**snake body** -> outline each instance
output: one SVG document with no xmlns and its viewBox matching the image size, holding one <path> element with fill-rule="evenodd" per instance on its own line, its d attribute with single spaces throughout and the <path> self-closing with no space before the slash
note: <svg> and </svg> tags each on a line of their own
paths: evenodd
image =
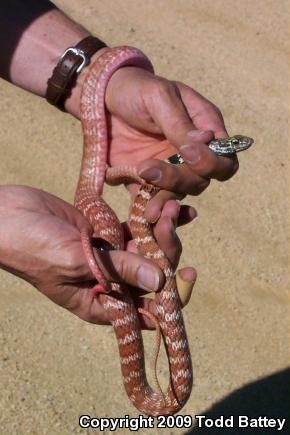
<svg viewBox="0 0 290 435">
<path fill-rule="evenodd" d="M 103 290 L 98 295 L 107 313 L 116 335 L 118 343 L 123 381 L 128 397 L 141 412 L 152 416 L 172 414 L 180 410 L 189 397 L 192 386 L 192 372 L 191 359 L 173 269 L 154 239 L 151 227 L 144 217 L 144 213 L 147 203 L 158 190 L 138 177 L 135 170 L 130 168 L 106 168 L 108 144 L 106 118 L 104 101 L 106 86 L 111 76 L 117 69 L 126 65 L 132 65 L 153 70 L 149 61 L 139 50 L 129 47 L 117 47 L 104 52 L 90 68 L 84 83 L 81 99 L 81 119 L 84 137 L 83 157 L 80 176 L 75 198 L 75 205 L 90 222 L 94 230 L 94 235 L 85 230 L 81 234 L 84 251 L 90 267 L 98 282 L 96 290 Z M 123 234 L 120 223 L 115 213 L 103 200 L 102 193 L 105 177 L 110 184 L 132 181 L 142 184 L 130 212 L 129 224 L 134 239 L 141 253 L 146 257 L 156 262 L 163 271 L 166 279 L 163 289 L 155 295 L 157 318 L 147 313 L 151 317 L 157 328 L 162 333 L 169 362 L 170 377 L 167 391 L 163 394 L 158 384 L 155 389 L 151 388 L 146 378 L 143 343 L 137 309 L 126 286 L 115 283 L 109 284 L 98 266 L 98 255 L 92 251 L 92 238 L 96 237 L 106 240 L 113 249 L 124 250 Z"/>
</svg>

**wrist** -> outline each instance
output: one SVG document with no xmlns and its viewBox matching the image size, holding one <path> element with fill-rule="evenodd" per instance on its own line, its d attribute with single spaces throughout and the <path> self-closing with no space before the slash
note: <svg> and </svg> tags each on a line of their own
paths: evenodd
<svg viewBox="0 0 290 435">
<path fill-rule="evenodd" d="M 17 46 L 14 51 L 10 67 L 10 77 L 4 77 L 14 84 L 22 88 L 42 97 L 46 96 L 47 82 L 62 55 L 68 47 L 74 47 L 81 41 L 91 35 L 86 29 L 72 20 L 57 8 L 55 8 L 35 19 L 31 25 L 24 30 Z M 76 85 L 68 97 L 65 106 L 67 111 L 77 117 L 79 116 L 79 106 L 80 96 L 84 73 L 83 71 L 76 81 Z"/>
<path fill-rule="evenodd" d="M 89 36 L 89 32 L 84 28 L 71 20 L 58 9 L 54 9 L 35 20 L 32 25 L 25 30 L 14 52 L 10 69 L 10 81 L 14 84 L 40 96 L 44 97 L 46 92 L 47 82 L 59 58 L 66 48 L 74 45 L 87 36 Z"/>
<path fill-rule="evenodd" d="M 86 75 L 87 71 L 90 66 L 101 54 L 109 48 L 105 47 L 100 49 L 92 56 L 88 65 L 82 69 L 81 73 L 77 76 L 76 81 L 68 96 L 64 102 L 64 107 L 67 112 L 79 119 L 80 117 L 80 102 L 82 89 L 83 85 Z"/>
</svg>

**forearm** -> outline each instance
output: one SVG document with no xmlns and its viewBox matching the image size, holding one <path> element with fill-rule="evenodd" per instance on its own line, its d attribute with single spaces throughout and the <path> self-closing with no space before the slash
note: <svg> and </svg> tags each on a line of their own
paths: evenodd
<svg viewBox="0 0 290 435">
<path fill-rule="evenodd" d="M 50 2 L 46 0 L 1 0 L 0 5 L 0 25 L 2 36 L 0 40 L 0 49 L 3 54 L 0 66 L 0 73 L 1 77 L 22 88 L 43 97 L 46 91 L 47 81 L 51 74 L 61 55 L 68 47 L 76 45 L 79 41 L 90 34 L 86 29 L 72 20 Z M 75 88 L 66 102 L 66 109 L 78 117 L 76 102 L 79 98 L 79 86 L 77 82 Z"/>
</svg>

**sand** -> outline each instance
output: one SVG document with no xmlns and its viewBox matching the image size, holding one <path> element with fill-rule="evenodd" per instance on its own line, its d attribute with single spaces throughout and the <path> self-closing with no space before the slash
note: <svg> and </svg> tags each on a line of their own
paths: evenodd
<svg viewBox="0 0 290 435">
<path fill-rule="evenodd" d="M 194 264 L 199 274 L 193 296 L 184 313 L 192 354 L 194 373 L 194 388 L 190 399 L 180 414 L 185 415 L 207 414 L 211 416 L 235 415 L 287 417 L 287 398 L 289 323 L 288 286 L 288 172 L 287 130 L 288 114 L 288 3 L 283 0 L 202 0 L 155 0 L 139 1 L 121 0 L 93 1 L 62 0 L 55 3 L 111 45 L 126 43 L 140 47 L 152 60 L 158 74 L 185 82 L 213 101 L 222 111 L 230 134 L 243 133 L 255 138 L 255 146 L 240 156 L 240 170 L 234 178 L 225 183 L 213 182 L 201 196 L 185 200 L 198 209 L 199 219 L 178 232 L 185 244 L 181 265 Z M 98 417 L 135 417 L 139 414 L 126 399 L 121 379 L 116 342 L 111 328 L 87 324 L 55 305 L 23 281 L 2 271 L 0 319 L 1 336 L 0 359 L 1 363 L 0 434 L 57 434 L 90 433 L 78 427 L 78 418 L 82 414 Z M 55 110 L 40 99 L 0 81 L 1 115 L 0 119 L 1 149 L 0 171 L 2 184 L 24 184 L 43 189 L 72 203 L 78 175 L 81 153 L 81 131 L 78 121 Z M 106 190 L 106 197 L 113 205 L 117 203 L 122 219 L 126 216 L 128 198 L 123 189 Z M 224 429 L 194 429 L 191 433 L 258 433 L 258 429 L 241 430 L 236 426 L 228 432 Z M 146 332 L 146 346 L 152 346 L 155 334 Z M 187 430 L 174 427 L 167 433 L 178 434 Z M 156 427 L 139 433 L 164 433 Z M 261 429 L 262 433 L 274 433 L 274 429 Z M 159 366 L 166 365 L 163 355 Z M 167 381 L 162 371 L 161 381 Z"/>
</svg>

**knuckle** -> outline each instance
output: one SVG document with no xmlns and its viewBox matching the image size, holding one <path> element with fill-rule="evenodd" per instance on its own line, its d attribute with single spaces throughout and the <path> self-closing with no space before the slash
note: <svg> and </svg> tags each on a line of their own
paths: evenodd
<svg viewBox="0 0 290 435">
<path fill-rule="evenodd" d="M 203 175 L 207 177 L 208 177 L 213 174 L 216 170 L 217 164 L 216 159 L 207 158 L 209 159 L 205 159 L 203 169 Z"/>
<path fill-rule="evenodd" d="M 204 191 L 210 184 L 210 180 L 209 179 L 205 179 L 200 185 L 199 187 L 200 189 L 200 193 Z"/>
<path fill-rule="evenodd" d="M 172 132 L 176 132 L 185 130 L 189 131 L 188 130 L 190 126 L 189 125 L 188 119 L 185 117 L 176 117 L 175 119 L 171 119 L 170 121 L 170 125 Z"/>
<path fill-rule="evenodd" d="M 116 261 L 114 265 L 115 271 L 116 274 L 118 279 L 123 281 L 124 279 L 125 281 L 129 274 L 128 266 L 128 262 L 126 262 L 123 255 L 122 255 L 118 257 L 118 261 Z"/>
<path fill-rule="evenodd" d="M 217 179 L 222 182 L 225 181 L 227 181 L 229 179 L 238 171 L 239 167 L 239 163 L 238 159 L 235 160 L 230 162 L 230 163 L 227 168 L 222 170 L 218 176 Z"/>
<path fill-rule="evenodd" d="M 121 252 L 118 257 L 118 261 L 114 262 L 114 271 L 112 271 L 110 279 L 114 281 L 121 282 L 125 282 L 132 285 L 136 285 L 136 276 L 138 263 L 137 265 L 136 261 L 135 256 L 132 254 Z"/>
<path fill-rule="evenodd" d="M 154 202 L 154 198 L 157 201 L 162 201 L 162 203 L 166 201 L 170 195 L 169 191 L 170 192 L 175 190 L 173 188 L 177 180 L 178 176 L 174 167 L 173 169 L 171 164 L 166 162 L 162 162 L 162 177 L 161 182 L 158 186 L 165 190 L 161 190 L 151 201 Z"/>
<path fill-rule="evenodd" d="M 67 276 L 72 277 L 76 277 L 82 275 L 84 272 L 85 267 L 83 263 L 80 261 L 79 256 L 78 256 L 76 251 L 72 250 L 66 250 L 64 255 L 62 255 L 61 267 L 66 275 Z"/>
<path fill-rule="evenodd" d="M 205 180 L 201 181 L 197 184 L 194 185 L 191 192 L 192 195 L 198 195 L 202 193 L 210 184 L 210 180 L 208 179 L 203 179 Z"/>
<path fill-rule="evenodd" d="M 209 177 L 216 172 L 218 164 L 218 158 L 212 151 L 207 148 L 203 148 L 201 151 L 200 157 L 200 161 L 198 162 L 198 166 L 197 173 L 202 176 L 207 177 Z"/>
<path fill-rule="evenodd" d="M 158 96 L 158 97 L 165 98 L 163 97 L 169 94 L 176 93 L 176 89 L 177 87 L 170 81 L 166 79 L 161 77 L 157 77 L 154 83 L 155 87 L 155 91 Z"/>
<path fill-rule="evenodd" d="M 182 194 L 184 189 L 184 182 L 182 168 L 174 167 L 172 167 L 168 173 L 168 184 L 167 189 L 174 192 L 175 196 L 177 194 Z"/>
</svg>

